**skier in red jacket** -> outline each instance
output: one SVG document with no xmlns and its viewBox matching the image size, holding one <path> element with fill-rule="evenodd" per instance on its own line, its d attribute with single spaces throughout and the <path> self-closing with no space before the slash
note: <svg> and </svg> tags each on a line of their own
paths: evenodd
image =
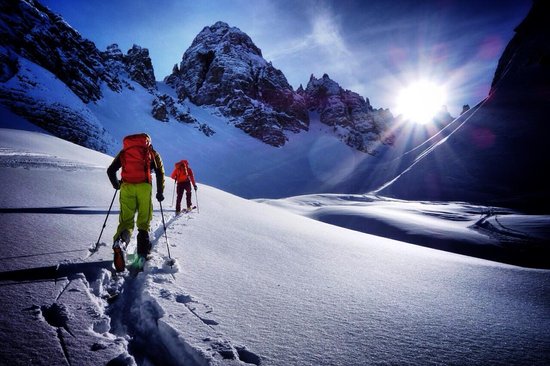
<svg viewBox="0 0 550 366">
<path fill-rule="evenodd" d="M 193 185 L 194 190 L 197 191 L 197 187 L 192 169 L 190 168 L 187 160 L 182 160 L 174 165 L 175 167 L 170 177 L 175 180 L 177 184 L 176 214 L 179 214 L 181 210 L 181 202 L 183 195 L 183 191 L 186 190 L 186 197 L 187 211 L 190 211 L 192 208 L 191 195 L 191 185 Z"/>
</svg>

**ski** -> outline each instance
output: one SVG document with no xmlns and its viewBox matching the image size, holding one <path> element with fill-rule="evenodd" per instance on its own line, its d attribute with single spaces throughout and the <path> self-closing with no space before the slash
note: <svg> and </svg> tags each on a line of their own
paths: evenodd
<svg viewBox="0 0 550 366">
<path fill-rule="evenodd" d="M 197 208 L 197 206 L 193 206 L 189 209 L 186 209 L 181 212 L 183 213 L 189 213 Z"/>
<path fill-rule="evenodd" d="M 193 206 L 189 209 L 183 209 L 183 210 L 179 212 L 175 212 L 174 217 L 176 218 L 184 214 L 187 214 L 191 212 L 197 208 L 197 206 Z"/>
</svg>

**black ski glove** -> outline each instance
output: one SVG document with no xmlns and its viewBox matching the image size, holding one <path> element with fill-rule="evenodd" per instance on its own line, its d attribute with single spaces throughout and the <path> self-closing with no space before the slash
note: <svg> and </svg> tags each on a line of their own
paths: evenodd
<svg viewBox="0 0 550 366">
<path fill-rule="evenodd" d="M 196 191 L 198 189 L 197 185 L 194 185 L 194 190 Z"/>
<path fill-rule="evenodd" d="M 121 186 L 121 181 L 118 180 L 112 183 L 113 187 L 115 190 L 119 190 Z"/>
<path fill-rule="evenodd" d="M 156 195 L 157 200 L 160 202 L 162 202 L 164 199 L 164 197 L 162 192 L 158 192 Z"/>
</svg>

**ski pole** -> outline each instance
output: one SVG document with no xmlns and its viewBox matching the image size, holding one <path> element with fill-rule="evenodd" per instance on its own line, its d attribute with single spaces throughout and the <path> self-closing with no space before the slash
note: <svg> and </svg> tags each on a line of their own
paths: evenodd
<svg viewBox="0 0 550 366">
<path fill-rule="evenodd" d="M 166 241 L 168 255 L 170 260 L 170 266 L 174 265 L 173 264 L 173 261 L 170 254 L 170 251 L 167 237 L 166 228 L 163 211 L 162 207 L 162 203 L 159 201 L 159 205 L 160 205 L 162 221 L 164 229 L 164 233 Z"/>
<path fill-rule="evenodd" d="M 174 187 L 173 191 L 172 200 L 171 207 L 175 206 L 174 205 L 174 197 L 176 189 L 176 187 L 177 183 L 175 179 L 174 180 Z"/>
<path fill-rule="evenodd" d="M 107 214 L 97 241 L 95 245 L 95 249 L 97 249 L 99 244 L 100 239 L 104 230 L 106 226 L 106 223 L 113 205 L 118 189 L 115 189 L 115 193 L 114 194 L 108 210 L 108 212 Z"/>
<path fill-rule="evenodd" d="M 197 213 L 199 213 L 199 206 L 198 195 L 196 187 L 195 189 L 195 197 L 197 209 Z"/>
</svg>

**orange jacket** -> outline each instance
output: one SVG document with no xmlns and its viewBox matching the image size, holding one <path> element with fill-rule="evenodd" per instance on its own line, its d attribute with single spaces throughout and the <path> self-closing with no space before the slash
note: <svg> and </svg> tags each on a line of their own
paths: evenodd
<svg viewBox="0 0 550 366">
<path fill-rule="evenodd" d="M 181 161 L 175 164 L 175 168 L 171 174 L 171 178 L 175 180 L 176 180 L 177 183 L 184 182 L 188 180 L 190 180 L 193 186 L 196 186 L 194 175 L 192 170 L 189 166 L 187 160 L 181 160 Z"/>
</svg>

